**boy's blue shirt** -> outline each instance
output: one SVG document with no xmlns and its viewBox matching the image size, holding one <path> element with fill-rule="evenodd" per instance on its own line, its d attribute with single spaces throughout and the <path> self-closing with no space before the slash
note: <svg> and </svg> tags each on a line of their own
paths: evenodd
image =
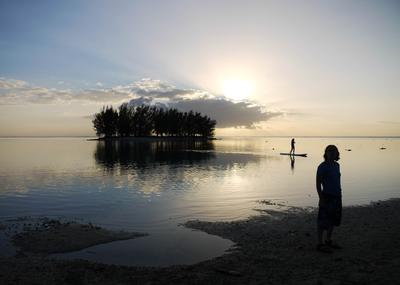
<svg viewBox="0 0 400 285">
<path fill-rule="evenodd" d="M 329 163 L 325 161 L 318 166 L 317 172 L 317 176 L 321 176 L 322 188 L 322 193 L 324 193 L 336 196 L 341 196 L 341 192 L 342 192 L 341 188 L 340 175 L 341 177 L 340 170 L 340 166 L 337 162 Z"/>
</svg>

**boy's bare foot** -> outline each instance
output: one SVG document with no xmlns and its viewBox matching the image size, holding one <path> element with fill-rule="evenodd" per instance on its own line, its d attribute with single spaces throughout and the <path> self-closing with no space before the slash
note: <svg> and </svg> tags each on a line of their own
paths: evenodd
<svg viewBox="0 0 400 285">
<path fill-rule="evenodd" d="M 317 251 L 325 253 L 332 253 L 332 251 L 327 245 L 323 244 L 318 244 L 316 248 Z"/>
<path fill-rule="evenodd" d="M 326 246 L 333 249 L 342 249 L 342 248 L 339 244 L 335 243 L 331 240 L 326 240 L 325 243 Z"/>
</svg>

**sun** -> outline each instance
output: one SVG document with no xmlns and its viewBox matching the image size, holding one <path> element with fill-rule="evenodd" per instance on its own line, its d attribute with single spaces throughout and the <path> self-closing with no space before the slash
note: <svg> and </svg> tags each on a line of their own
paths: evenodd
<svg viewBox="0 0 400 285">
<path fill-rule="evenodd" d="M 252 83 L 248 80 L 234 79 L 230 79 L 228 80 L 224 80 L 222 86 L 223 90 L 223 94 L 229 98 L 234 100 L 239 101 L 246 99 L 250 96 L 253 90 L 253 88 Z"/>
</svg>

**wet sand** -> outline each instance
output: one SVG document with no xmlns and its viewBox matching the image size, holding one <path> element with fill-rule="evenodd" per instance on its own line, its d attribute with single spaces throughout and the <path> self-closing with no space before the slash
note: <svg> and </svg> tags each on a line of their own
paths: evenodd
<svg viewBox="0 0 400 285">
<path fill-rule="evenodd" d="M 7 284 L 397 284 L 400 280 L 400 198 L 386 201 L 373 203 L 367 206 L 346 207 L 343 211 L 343 223 L 334 234 L 334 239 L 344 247 L 327 254 L 315 251 L 316 241 L 316 209 L 291 208 L 283 212 L 275 212 L 267 211 L 263 214 L 246 220 L 231 222 L 215 222 L 190 221 L 186 223 L 187 227 L 223 237 L 235 242 L 237 246 L 223 256 L 211 260 L 188 266 L 175 266 L 164 268 L 145 268 L 105 265 L 82 261 L 57 261 L 35 255 L 31 256 L 0 258 L 0 284 Z"/>
<path fill-rule="evenodd" d="M 25 223 L 23 230 L 19 233 L 14 235 L 11 240 L 14 245 L 18 248 L 20 254 L 32 253 L 45 255 L 55 253 L 62 253 L 80 250 L 92 246 L 113 241 L 131 239 L 147 235 L 144 233 L 136 233 L 121 231 L 111 231 L 92 224 L 81 224 L 73 222 L 61 222 L 55 219 L 49 220 L 45 219 L 38 223 Z"/>
</svg>

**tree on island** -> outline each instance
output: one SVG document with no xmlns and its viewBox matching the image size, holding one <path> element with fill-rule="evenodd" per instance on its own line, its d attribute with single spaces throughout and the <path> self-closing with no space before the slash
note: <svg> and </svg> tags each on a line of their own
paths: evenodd
<svg viewBox="0 0 400 285">
<path fill-rule="evenodd" d="M 106 106 L 106 107 L 103 106 L 102 110 L 94 115 L 93 123 L 95 131 L 98 136 L 103 135 L 106 137 L 110 137 L 114 135 L 117 131 L 118 127 L 119 116 L 117 110 L 114 110 L 112 106 L 110 107 Z"/>
<path fill-rule="evenodd" d="M 117 135 L 123 137 L 133 136 L 137 137 L 150 136 L 168 136 L 191 137 L 213 137 L 215 129 L 216 121 L 200 113 L 191 111 L 187 112 L 181 112 L 176 109 L 166 109 L 153 106 L 143 105 L 133 107 L 125 103 L 117 109 L 105 105 L 100 112 L 95 114 L 92 122 L 97 135 L 108 138 Z"/>
</svg>

